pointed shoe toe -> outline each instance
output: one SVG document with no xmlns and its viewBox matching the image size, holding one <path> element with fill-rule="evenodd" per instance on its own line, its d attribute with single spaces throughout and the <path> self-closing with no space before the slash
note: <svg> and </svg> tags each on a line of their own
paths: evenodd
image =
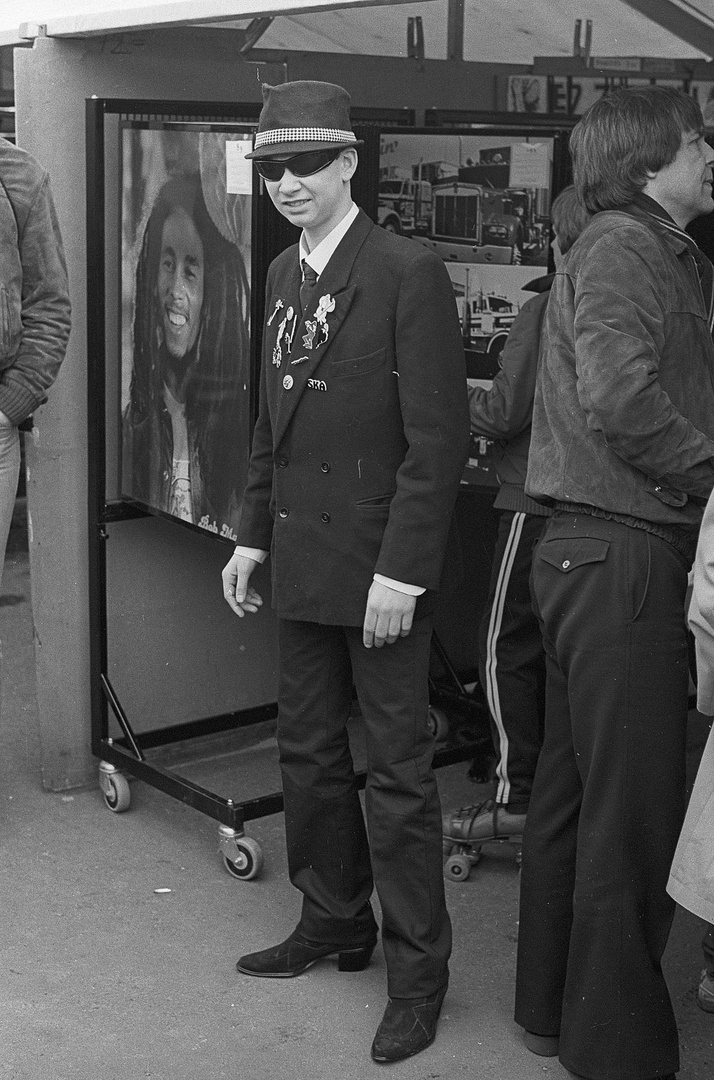
<svg viewBox="0 0 714 1080">
<path fill-rule="evenodd" d="M 433 1043 L 441 1009 L 447 988 L 444 986 L 428 997 L 412 999 L 402 999 L 390 998 L 372 1045 L 371 1054 L 374 1061 L 381 1064 L 398 1061 L 418 1053 Z"/>
<path fill-rule="evenodd" d="M 376 944 L 376 937 L 365 943 L 345 944 L 310 942 L 294 934 L 283 942 L 270 948 L 242 956 L 236 964 L 237 970 L 244 974 L 261 977 L 287 978 L 299 975 L 321 959 L 333 956 L 338 957 L 338 970 L 355 972 L 363 970 L 368 966 Z"/>
</svg>

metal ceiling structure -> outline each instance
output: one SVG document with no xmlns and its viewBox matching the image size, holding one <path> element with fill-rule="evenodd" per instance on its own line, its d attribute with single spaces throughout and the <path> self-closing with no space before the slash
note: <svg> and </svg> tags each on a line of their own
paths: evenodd
<svg viewBox="0 0 714 1080">
<path fill-rule="evenodd" d="M 398 0 L 165 0 L 153 3 L 146 0 L 4 0 L 0 6 L 0 45 L 18 44 L 41 34 L 59 37 L 83 37 L 140 32 L 167 26 L 210 25 L 238 28 L 250 35 L 249 47 L 259 40 L 261 49 L 404 56 L 408 54 L 407 20 L 420 17 L 426 58 L 529 64 L 535 56 L 573 56 L 573 30 L 576 20 L 592 21 L 592 53 L 597 57 L 640 56 L 704 60 L 714 58 L 714 0 L 504 0 L 496 5 L 492 0 L 425 0 L 419 3 L 402 3 Z"/>
</svg>

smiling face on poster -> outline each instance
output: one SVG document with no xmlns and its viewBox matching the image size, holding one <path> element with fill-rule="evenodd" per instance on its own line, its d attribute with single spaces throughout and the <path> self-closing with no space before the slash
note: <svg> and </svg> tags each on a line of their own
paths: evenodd
<svg viewBox="0 0 714 1080">
<path fill-rule="evenodd" d="M 163 130 L 127 123 L 122 132 L 122 357 L 121 398 L 123 446 L 122 493 L 152 509 L 232 540 L 247 470 L 250 437 L 249 364 L 251 173 L 243 154 L 251 145 L 248 135 L 173 125 Z"/>
</svg>

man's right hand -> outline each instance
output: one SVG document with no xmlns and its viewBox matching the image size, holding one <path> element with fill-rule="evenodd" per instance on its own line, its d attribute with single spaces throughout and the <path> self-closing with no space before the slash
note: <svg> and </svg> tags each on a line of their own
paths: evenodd
<svg viewBox="0 0 714 1080">
<path fill-rule="evenodd" d="M 250 576 L 258 563 L 254 560 L 235 552 L 222 572 L 223 590 L 225 600 L 236 614 L 242 618 L 246 612 L 256 613 L 263 602 L 261 597 L 249 583 Z"/>
</svg>

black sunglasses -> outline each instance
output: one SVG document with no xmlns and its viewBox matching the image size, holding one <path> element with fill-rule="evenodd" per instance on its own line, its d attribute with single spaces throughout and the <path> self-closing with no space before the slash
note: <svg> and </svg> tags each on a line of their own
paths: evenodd
<svg viewBox="0 0 714 1080">
<path fill-rule="evenodd" d="M 304 152 L 282 159 L 267 159 L 255 160 L 255 166 L 260 176 L 269 181 L 276 182 L 281 180 L 286 169 L 299 178 L 310 176 L 328 167 L 341 154 L 341 149 L 330 148 L 328 149 Z"/>
</svg>

